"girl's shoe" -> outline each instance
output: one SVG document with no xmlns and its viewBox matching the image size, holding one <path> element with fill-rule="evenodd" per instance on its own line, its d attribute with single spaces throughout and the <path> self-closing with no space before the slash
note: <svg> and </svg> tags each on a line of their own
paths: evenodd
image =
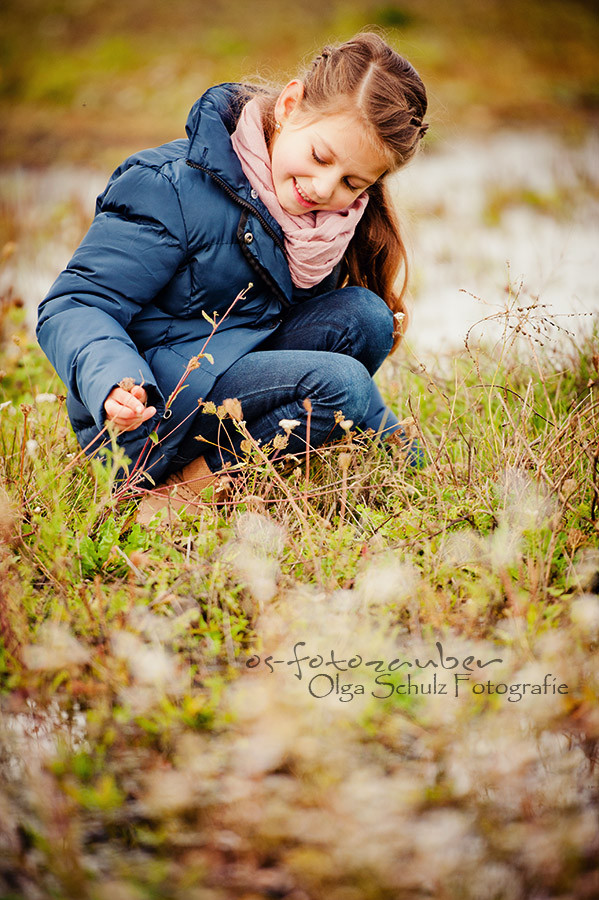
<svg viewBox="0 0 599 900">
<path fill-rule="evenodd" d="M 407 466 L 411 468 L 420 469 L 425 468 L 428 462 L 426 454 L 422 446 L 415 423 L 413 419 L 407 419 L 402 422 L 395 432 L 389 435 L 385 439 L 385 443 L 399 448 Z"/>
<path fill-rule="evenodd" d="M 162 485 L 158 485 L 154 490 L 148 491 L 140 503 L 136 521 L 143 526 L 149 525 L 153 518 L 163 510 L 167 510 L 168 518 L 178 518 L 181 511 L 198 514 L 209 505 L 200 495 L 207 487 L 214 486 L 213 500 L 218 503 L 225 499 L 230 487 L 230 479 L 212 473 L 203 457 L 199 457 L 177 472 L 171 474 Z"/>
</svg>

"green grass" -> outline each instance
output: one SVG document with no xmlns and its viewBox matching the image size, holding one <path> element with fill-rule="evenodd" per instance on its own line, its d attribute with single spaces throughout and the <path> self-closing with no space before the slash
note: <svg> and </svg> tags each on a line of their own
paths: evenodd
<svg viewBox="0 0 599 900">
<path fill-rule="evenodd" d="M 0 630 L 0 897 L 203 899 L 255 897 L 366 898 L 515 898 L 535 895 L 591 897 L 596 883 L 597 718 L 599 614 L 598 582 L 598 338 L 536 361 L 529 311 L 507 334 L 501 354 L 476 347 L 439 366 L 413 370 L 402 353 L 385 367 L 384 390 L 402 399 L 400 416 L 412 415 L 431 462 L 424 470 L 406 470 L 402 458 L 354 435 L 342 446 L 311 453 L 309 480 L 302 461 L 279 469 L 254 446 L 233 500 L 160 531 L 135 524 L 135 504 L 111 492 L 113 467 L 81 459 L 66 416 L 61 384 L 23 330 L 21 310 L 4 310 L 0 423 Z"/>
</svg>

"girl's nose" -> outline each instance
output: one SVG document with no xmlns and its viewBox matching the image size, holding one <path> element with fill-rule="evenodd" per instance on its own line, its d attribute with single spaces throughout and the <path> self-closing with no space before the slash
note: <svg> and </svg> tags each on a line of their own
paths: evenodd
<svg viewBox="0 0 599 900">
<path fill-rule="evenodd" d="M 325 202 L 330 199 L 334 191 L 336 181 L 336 177 L 331 174 L 327 173 L 314 178 L 312 182 L 313 198 L 321 203 Z"/>
</svg>

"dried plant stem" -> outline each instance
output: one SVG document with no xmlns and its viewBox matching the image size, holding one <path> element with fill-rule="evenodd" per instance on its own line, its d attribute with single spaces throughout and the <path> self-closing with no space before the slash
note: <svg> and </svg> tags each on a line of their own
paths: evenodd
<svg viewBox="0 0 599 900">
<path fill-rule="evenodd" d="M 170 409 L 175 399 L 183 388 L 189 373 L 199 367 L 201 358 L 206 357 L 206 348 L 218 328 L 229 315 L 237 303 L 245 298 L 247 293 L 253 285 L 251 281 L 246 288 L 239 292 L 218 322 L 212 319 L 212 329 L 197 355 L 192 357 L 188 362 L 186 368 L 178 382 L 166 401 L 165 410 Z M 152 448 L 152 440 L 148 437 L 128 477 L 124 483 L 123 490 L 131 485 L 131 478 L 142 469 Z M 161 423 L 155 428 L 157 433 Z"/>
<path fill-rule="evenodd" d="M 23 426 L 23 434 L 21 443 L 20 454 L 19 483 L 21 487 L 22 494 L 24 500 L 24 479 L 23 475 L 24 471 L 24 462 L 27 439 L 27 425 L 29 412 L 31 411 L 31 407 L 27 404 L 22 404 L 21 408 L 24 417 Z"/>
<path fill-rule="evenodd" d="M 311 421 L 312 405 L 310 400 L 307 398 L 302 402 L 307 414 L 306 433 L 305 468 L 305 476 L 303 497 L 304 503 L 304 508 L 307 516 L 308 510 L 308 485 L 310 474 L 310 441 Z"/>
<path fill-rule="evenodd" d="M 340 505 L 339 522 L 339 526 L 343 525 L 345 518 L 347 499 L 347 493 L 348 489 L 347 480 L 348 470 L 351 457 L 348 453 L 340 454 L 339 460 L 342 473 L 341 501 Z"/>
</svg>

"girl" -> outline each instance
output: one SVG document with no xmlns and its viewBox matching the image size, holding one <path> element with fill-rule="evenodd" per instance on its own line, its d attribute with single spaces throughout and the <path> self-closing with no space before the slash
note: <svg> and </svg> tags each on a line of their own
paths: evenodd
<svg viewBox="0 0 599 900">
<path fill-rule="evenodd" d="M 184 501 L 191 507 L 219 470 L 242 459 L 240 433 L 223 434 L 221 419 L 207 411 L 229 398 L 238 398 L 251 436 L 264 444 L 280 432 L 283 419 L 300 423 L 289 432 L 288 452 L 302 453 L 307 433 L 306 397 L 311 401 L 310 443 L 317 446 L 342 436 L 339 411 L 361 429 L 371 428 L 388 439 L 406 440 L 398 420 L 384 405 L 371 377 L 399 341 L 407 274 L 406 253 L 385 189 L 385 177 L 412 158 L 425 131 L 426 91 L 415 69 L 375 34 L 363 33 L 340 46 L 325 48 L 302 79 L 292 80 L 279 94 L 237 84 L 222 84 L 208 90 L 192 108 L 186 127 L 187 137 L 131 156 L 117 169 L 97 201 L 96 216 L 83 241 L 39 308 L 38 341 L 68 388 L 67 409 L 79 442 L 89 454 L 97 451 L 107 421 L 119 429 L 118 442 L 148 478 L 141 485 L 161 485 L 149 495 L 142 518 L 147 521 L 162 506 Z M 403 285 L 398 292 L 394 282 L 403 268 Z M 158 443 L 147 439 L 156 430 Z"/>
</svg>

